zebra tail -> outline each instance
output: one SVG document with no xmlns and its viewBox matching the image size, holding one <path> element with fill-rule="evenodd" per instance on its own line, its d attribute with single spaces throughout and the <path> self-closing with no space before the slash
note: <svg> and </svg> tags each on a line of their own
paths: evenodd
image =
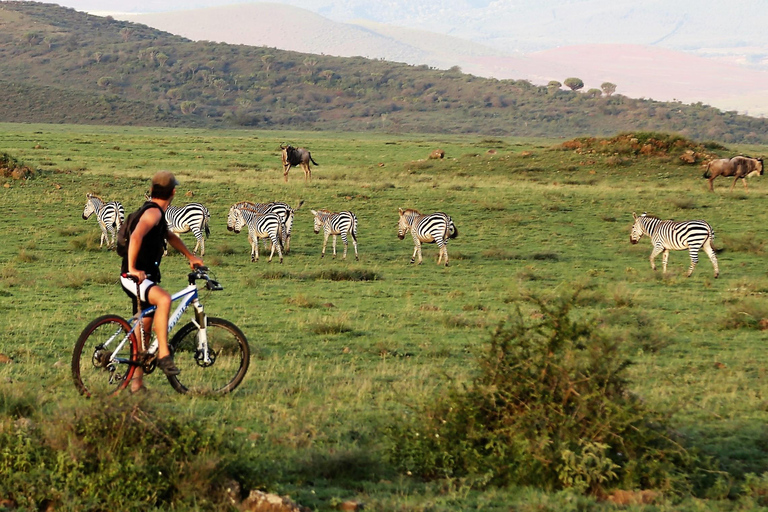
<svg viewBox="0 0 768 512">
<path fill-rule="evenodd" d="M 210 234 L 209 221 L 210 216 L 205 216 L 204 223 L 204 227 L 206 240 L 208 238 Z"/>
<path fill-rule="evenodd" d="M 293 210 L 295 211 L 299 210 L 301 208 L 305 201 L 303 199 L 299 202 L 298 206 Z M 317 165 L 316 163 L 315 165 Z"/>
</svg>

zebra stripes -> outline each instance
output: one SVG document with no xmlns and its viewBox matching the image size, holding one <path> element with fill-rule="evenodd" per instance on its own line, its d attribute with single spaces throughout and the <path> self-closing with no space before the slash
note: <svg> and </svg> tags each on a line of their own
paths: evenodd
<svg viewBox="0 0 768 512">
<path fill-rule="evenodd" d="M 189 203 L 183 206 L 177 207 L 172 205 L 168 206 L 165 215 L 169 230 L 177 234 L 187 233 L 191 231 L 197 240 L 193 253 L 197 254 L 197 249 L 200 248 L 202 257 L 205 253 L 204 233 L 206 239 L 210 234 L 209 224 L 210 218 L 210 214 L 207 208 L 203 205 L 199 203 Z"/>
<path fill-rule="evenodd" d="M 115 246 L 116 237 L 120 227 L 125 218 L 125 212 L 123 206 L 117 201 L 105 202 L 98 196 L 87 192 L 86 197 L 86 203 L 81 217 L 85 220 L 95 213 L 99 225 L 101 229 L 100 248 L 107 242 L 107 248 L 109 249 Z"/>
<path fill-rule="evenodd" d="M 656 270 L 655 259 L 658 254 L 663 252 L 663 272 L 666 274 L 669 250 L 683 250 L 688 249 L 691 261 L 687 276 L 689 278 L 698 262 L 698 251 L 703 249 L 713 264 L 715 278 L 719 277 L 719 268 L 713 245 L 714 231 L 708 223 L 702 220 L 697 220 L 682 222 L 677 222 L 670 220 L 662 220 L 657 217 L 649 216 L 644 213 L 638 217 L 633 211 L 634 223 L 630 237 L 631 244 L 636 244 L 644 234 L 650 236 L 653 246 L 650 261 L 652 269 Z"/>
<path fill-rule="evenodd" d="M 314 230 L 315 234 L 319 233 L 322 228 L 324 236 L 321 258 L 324 257 L 329 236 L 333 235 L 333 257 L 336 258 L 336 238 L 340 235 L 344 246 L 344 250 L 342 259 L 346 259 L 348 246 L 348 235 L 351 235 L 352 240 L 355 252 L 355 259 L 359 261 L 357 239 L 357 219 L 353 212 L 347 211 L 336 213 L 323 209 L 319 210 L 311 210 L 314 217 Z"/>
<path fill-rule="evenodd" d="M 248 226 L 248 239 L 251 245 L 251 261 L 258 262 L 259 257 L 258 250 L 258 238 L 269 238 L 272 243 L 271 253 L 268 261 L 271 262 L 276 248 L 278 252 L 280 264 L 284 261 L 282 252 L 285 227 L 283 220 L 278 214 L 272 213 L 261 214 L 255 210 L 245 207 L 240 207 L 236 204 L 231 207 L 227 219 L 227 229 L 236 233 L 240 232 L 244 226 Z"/>
<path fill-rule="evenodd" d="M 411 232 L 415 246 L 411 260 L 414 264 L 417 253 L 419 258 L 419 264 L 423 263 L 421 243 L 436 243 L 439 248 L 439 255 L 437 263 L 440 264 L 444 255 L 445 258 L 445 266 L 448 266 L 448 258 L 447 245 L 448 239 L 458 237 L 458 232 L 450 216 L 441 212 L 423 215 L 417 210 L 399 208 L 398 237 L 402 240 L 407 232 Z"/>
<path fill-rule="evenodd" d="M 283 202 L 275 201 L 267 203 L 256 203 L 248 201 L 243 201 L 235 204 L 234 206 L 239 208 L 243 207 L 248 208 L 262 214 L 273 213 L 280 215 L 284 222 L 285 226 L 283 241 L 284 248 L 286 253 L 290 252 L 290 243 L 292 226 L 296 210 L 300 209 L 304 202 L 302 199 L 296 208 L 291 207 L 287 204 Z"/>
</svg>

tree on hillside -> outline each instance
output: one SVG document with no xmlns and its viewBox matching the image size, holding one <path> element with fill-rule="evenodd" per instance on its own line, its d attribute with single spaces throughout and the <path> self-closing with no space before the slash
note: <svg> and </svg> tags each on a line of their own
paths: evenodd
<svg viewBox="0 0 768 512">
<path fill-rule="evenodd" d="M 562 84 L 558 81 L 552 80 L 547 85 L 547 89 L 549 94 L 554 94 L 561 88 Z"/>
<path fill-rule="evenodd" d="M 601 89 L 593 88 L 591 88 L 585 93 L 587 97 L 594 98 L 601 97 L 602 93 Z"/>
<path fill-rule="evenodd" d="M 615 91 L 617 86 L 614 84 L 610 82 L 605 82 L 601 84 L 601 89 L 606 96 L 611 96 Z"/>
<path fill-rule="evenodd" d="M 261 57 L 262 62 L 264 63 L 265 69 L 266 72 L 269 73 L 271 66 L 274 61 L 274 56 L 269 54 L 266 54 Z"/>
<path fill-rule="evenodd" d="M 570 77 L 564 80 L 564 85 L 568 87 L 573 91 L 581 89 L 585 86 L 581 79 L 574 77 Z"/>
</svg>

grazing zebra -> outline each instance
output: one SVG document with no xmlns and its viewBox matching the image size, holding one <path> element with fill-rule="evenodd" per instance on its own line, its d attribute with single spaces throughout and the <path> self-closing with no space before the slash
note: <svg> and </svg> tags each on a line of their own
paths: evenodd
<svg viewBox="0 0 768 512">
<path fill-rule="evenodd" d="M 199 246 L 203 257 L 205 250 L 204 233 L 206 239 L 210 234 L 209 224 L 210 218 L 210 214 L 207 208 L 203 205 L 199 203 L 189 203 L 183 206 L 177 207 L 172 205 L 168 206 L 165 215 L 169 230 L 177 234 L 187 233 L 191 231 L 197 240 L 193 253 L 196 253 Z"/>
<path fill-rule="evenodd" d="M 117 234 L 121 225 L 124 221 L 125 217 L 124 207 L 117 201 L 105 202 L 98 196 L 87 192 L 86 196 L 87 200 L 83 211 L 82 218 L 87 219 L 94 213 L 96 213 L 96 218 L 101 229 L 100 248 L 102 247 L 106 240 L 108 249 L 114 247 Z M 111 244 L 110 241 L 110 233 L 111 235 Z"/>
<path fill-rule="evenodd" d="M 402 240 L 410 229 L 415 247 L 410 263 L 415 263 L 415 258 L 418 252 L 419 264 L 422 264 L 422 256 L 421 243 L 437 243 L 439 247 L 439 257 L 437 263 L 440 264 L 444 254 L 445 260 L 444 266 L 448 266 L 448 258 L 447 245 L 448 239 L 458 237 L 458 232 L 450 216 L 441 212 L 423 215 L 417 210 L 399 208 L 398 237 Z"/>
<path fill-rule="evenodd" d="M 245 207 L 256 211 L 263 214 L 268 213 L 275 213 L 281 216 L 285 225 L 285 230 L 283 240 L 284 249 L 286 253 L 290 252 L 290 244 L 292 225 L 294 218 L 295 212 L 300 209 L 304 202 L 302 199 L 296 208 L 292 208 L 287 204 L 283 202 L 275 201 L 267 203 L 255 203 L 248 201 L 243 201 L 234 205 L 236 207 Z M 267 243 L 265 238 L 265 244 Z"/>
<path fill-rule="evenodd" d="M 643 235 L 650 236 L 653 246 L 653 250 L 650 256 L 651 269 L 656 270 L 655 259 L 658 254 L 663 252 L 663 272 L 666 274 L 669 250 L 689 250 L 691 262 L 687 277 L 691 275 L 698 261 L 698 253 L 701 248 L 708 255 L 714 267 L 714 278 L 719 277 L 719 268 L 713 245 L 714 231 L 708 223 L 702 220 L 697 220 L 682 222 L 676 222 L 672 220 L 662 220 L 657 217 L 644 214 L 637 216 L 633 211 L 634 223 L 630 237 L 631 244 L 636 244 Z"/>
<path fill-rule="evenodd" d="M 261 214 L 256 211 L 246 207 L 238 207 L 234 205 L 230 208 L 227 220 L 227 229 L 236 233 L 240 232 L 243 226 L 247 226 L 249 232 L 248 239 L 251 245 L 251 261 L 258 261 L 259 257 L 258 250 L 258 238 L 269 238 L 272 243 L 271 253 L 268 261 L 271 262 L 274 254 L 275 248 L 277 248 L 280 263 L 284 262 L 282 251 L 285 228 L 285 224 L 280 216 L 274 213 Z"/>
<path fill-rule="evenodd" d="M 352 240 L 355 252 L 355 259 L 359 261 L 357 239 L 357 219 L 354 213 L 347 211 L 336 213 L 322 209 L 320 210 L 310 210 L 314 216 L 314 231 L 317 235 L 322 228 L 324 234 L 324 238 L 321 258 L 324 257 L 325 252 L 329 235 L 333 235 L 333 257 L 336 258 L 336 241 L 337 235 L 340 235 L 344 246 L 343 259 L 346 259 L 348 244 L 347 234 L 351 235 Z"/>
</svg>

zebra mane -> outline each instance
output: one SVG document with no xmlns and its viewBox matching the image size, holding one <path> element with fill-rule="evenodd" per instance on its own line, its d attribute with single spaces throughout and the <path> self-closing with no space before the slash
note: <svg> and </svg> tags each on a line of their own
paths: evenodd
<svg viewBox="0 0 768 512">
<path fill-rule="evenodd" d="M 92 199 L 93 198 L 97 199 L 103 203 L 105 203 L 105 202 L 101 197 L 97 195 L 92 193 L 87 193 L 88 199 Z"/>
<path fill-rule="evenodd" d="M 641 218 L 644 217 L 650 219 L 654 219 L 661 220 L 660 217 L 653 215 L 648 214 L 644 214 L 640 216 L 637 218 Z"/>
<path fill-rule="evenodd" d="M 416 209 L 412 208 L 408 208 L 404 210 L 403 211 L 404 216 L 406 214 L 413 213 L 421 215 L 420 211 Z"/>
</svg>

